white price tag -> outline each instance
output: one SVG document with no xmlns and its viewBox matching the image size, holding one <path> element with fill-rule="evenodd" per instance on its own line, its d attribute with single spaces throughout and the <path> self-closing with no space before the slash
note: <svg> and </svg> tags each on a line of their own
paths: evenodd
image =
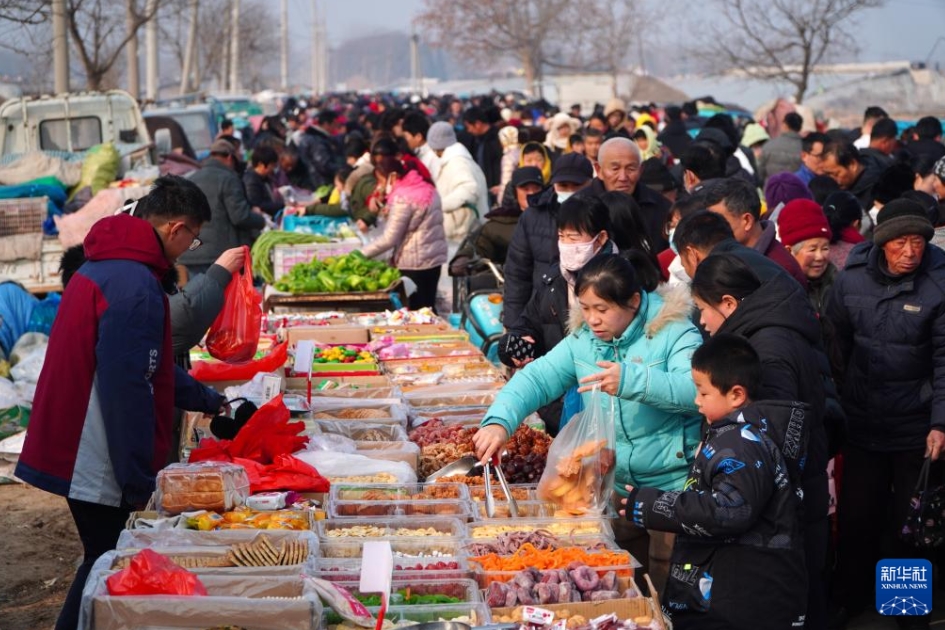
<svg viewBox="0 0 945 630">
<path fill-rule="evenodd" d="M 315 345 L 313 340 L 300 340 L 296 347 L 295 362 L 293 370 L 296 374 L 307 374 L 311 372 L 315 353 Z"/>
</svg>

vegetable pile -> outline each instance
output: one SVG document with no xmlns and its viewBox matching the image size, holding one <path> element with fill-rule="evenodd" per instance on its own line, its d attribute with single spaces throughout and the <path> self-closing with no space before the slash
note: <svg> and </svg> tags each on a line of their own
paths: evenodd
<svg viewBox="0 0 945 630">
<path fill-rule="evenodd" d="M 270 230 L 261 234 L 254 243 L 251 251 L 252 261 L 252 267 L 257 275 L 267 283 L 271 284 L 275 281 L 271 255 L 272 249 L 277 245 L 283 244 L 290 245 L 316 243 L 327 243 L 332 241 L 326 236 Z"/>
<path fill-rule="evenodd" d="M 400 271 L 381 262 L 370 260 L 357 251 L 345 255 L 297 264 L 274 285 L 277 290 L 295 294 L 308 293 L 335 293 L 357 291 L 377 291 L 387 288 L 396 280 L 400 278 Z"/>
</svg>

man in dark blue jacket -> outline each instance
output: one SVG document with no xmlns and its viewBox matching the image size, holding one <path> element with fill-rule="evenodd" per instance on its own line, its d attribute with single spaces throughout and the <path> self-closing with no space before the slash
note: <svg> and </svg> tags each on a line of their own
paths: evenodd
<svg viewBox="0 0 945 630">
<path fill-rule="evenodd" d="M 174 407 L 213 413 L 224 404 L 224 398 L 196 382 L 174 364 L 167 298 L 162 283 L 180 254 L 200 246 L 200 227 L 211 218 L 206 198 L 193 183 L 170 175 L 157 180 L 154 189 L 137 204 L 150 207 L 147 220 L 124 214 L 102 219 L 93 226 L 85 240 L 87 260 L 70 280 L 50 335 L 47 357 L 38 383 L 28 432 L 15 475 L 42 490 L 66 497 L 84 548 L 84 556 L 55 628 L 76 629 L 83 585 L 95 560 L 114 546 L 131 511 L 143 507 L 154 490 L 156 473 L 165 465 L 172 442 Z"/>
<path fill-rule="evenodd" d="M 838 602 L 851 617 L 865 608 L 872 596 L 876 561 L 882 557 L 915 558 L 918 551 L 903 544 L 897 534 L 904 525 L 911 498 L 926 456 L 938 460 L 945 446 L 945 252 L 927 243 L 935 232 L 922 206 L 913 200 L 899 199 L 889 203 L 879 212 L 873 242 L 863 242 L 852 249 L 845 269 L 837 275 L 824 312 L 834 372 L 847 418 L 847 442 L 843 449 L 844 475 L 839 503 Z"/>
</svg>

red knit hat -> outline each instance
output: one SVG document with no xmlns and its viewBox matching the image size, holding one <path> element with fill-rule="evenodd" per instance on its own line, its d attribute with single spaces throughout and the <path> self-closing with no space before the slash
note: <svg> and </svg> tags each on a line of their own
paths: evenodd
<svg viewBox="0 0 945 630">
<path fill-rule="evenodd" d="M 782 209 L 777 220 L 780 239 L 785 246 L 791 247 L 798 243 L 809 239 L 821 237 L 829 239 L 833 236 L 825 215 L 820 205 L 810 199 L 796 199 L 787 203 Z"/>
</svg>

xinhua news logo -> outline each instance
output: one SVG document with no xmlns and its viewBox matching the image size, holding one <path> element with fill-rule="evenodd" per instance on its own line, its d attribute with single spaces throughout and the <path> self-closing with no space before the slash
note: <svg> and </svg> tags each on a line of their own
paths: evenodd
<svg viewBox="0 0 945 630">
<path fill-rule="evenodd" d="M 930 614 L 932 610 L 932 565 L 927 559 L 883 559 L 876 564 L 876 609 L 881 615 L 892 616 L 918 616 Z"/>
</svg>

